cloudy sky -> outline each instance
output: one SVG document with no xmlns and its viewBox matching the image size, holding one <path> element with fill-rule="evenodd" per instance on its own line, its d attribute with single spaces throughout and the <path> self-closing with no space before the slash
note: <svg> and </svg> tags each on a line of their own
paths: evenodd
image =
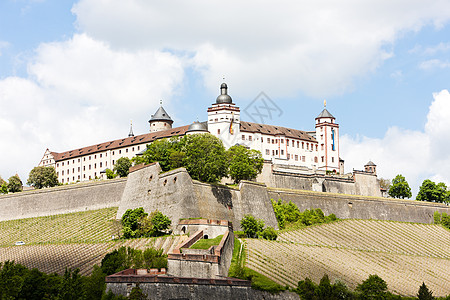
<svg viewBox="0 0 450 300">
<path fill-rule="evenodd" d="M 346 170 L 361 169 L 369 159 L 377 163 L 380 177 L 391 178 L 400 173 L 406 177 L 415 193 L 423 180 L 429 178 L 450 184 L 450 152 L 450 93 L 450 5 L 447 0 L 301 1 L 217 1 L 79 0 L 1 0 L 0 7 L 0 174 L 5 179 L 17 173 L 25 182 L 30 170 L 38 164 L 46 148 L 58 152 L 127 136 L 131 119 L 135 134 L 148 132 L 148 120 L 158 107 L 160 98 L 177 126 L 188 124 L 197 119 L 206 120 L 206 109 L 215 99 L 224 76 L 234 102 L 244 110 L 261 91 L 269 96 L 283 112 L 265 123 L 305 130 L 314 129 L 314 119 L 323 108 L 323 99 L 341 127 L 341 155 L 346 164 Z"/>
</svg>

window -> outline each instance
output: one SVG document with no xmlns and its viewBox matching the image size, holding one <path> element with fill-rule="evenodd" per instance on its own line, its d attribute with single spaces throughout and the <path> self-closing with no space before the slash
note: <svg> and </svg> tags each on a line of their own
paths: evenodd
<svg viewBox="0 0 450 300">
<path fill-rule="evenodd" d="M 84 180 L 86 177 L 85 173 L 83 176 Z"/>
<path fill-rule="evenodd" d="M 64 173 L 64 171 L 63 169 L 61 174 L 62 174 L 63 177 Z"/>
<path fill-rule="evenodd" d="M 281 150 L 281 155 L 284 155 L 284 150 Z"/>
<path fill-rule="evenodd" d="M 140 146 L 138 146 L 137 148 L 138 152 L 140 150 Z"/>
<path fill-rule="evenodd" d="M 57 163 L 57 167 L 59 167 L 59 163 Z"/>
<path fill-rule="evenodd" d="M 121 150 L 119 150 L 119 154 L 121 154 Z"/>
<path fill-rule="evenodd" d="M 107 157 L 107 154 L 109 153 L 105 153 L 105 157 Z"/>
<path fill-rule="evenodd" d="M 281 140 L 280 138 L 281 144 L 284 144 L 284 140 L 282 138 Z"/>
<path fill-rule="evenodd" d="M 319 162 L 318 161 L 318 157 L 315 157 L 314 160 L 315 163 Z"/>
<path fill-rule="evenodd" d="M 278 150 L 275 150 L 275 154 L 278 155 Z"/>
<path fill-rule="evenodd" d="M 321 149 L 323 152 L 324 148 L 324 144 L 321 144 Z"/>
<path fill-rule="evenodd" d="M 275 142 L 274 138 L 273 140 L 272 138 L 272 144 L 276 143 Z"/>
<path fill-rule="evenodd" d="M 94 169 L 96 169 L 96 163 L 94 163 Z"/>
<path fill-rule="evenodd" d="M 324 156 L 322 156 L 321 158 L 322 164 L 324 161 Z"/>
<path fill-rule="evenodd" d="M 270 143 L 270 138 L 267 138 L 267 143 Z"/>
<path fill-rule="evenodd" d="M 298 161 L 298 155 L 295 155 L 295 161 Z"/>
<path fill-rule="evenodd" d="M 91 160 L 91 156 L 89 156 L 89 160 Z"/>
<path fill-rule="evenodd" d="M 80 175 L 78 175 L 78 180 L 80 180 Z"/>
<path fill-rule="evenodd" d="M 84 161 L 87 159 L 84 157 L 83 160 Z"/>
<path fill-rule="evenodd" d="M 64 179 L 62 179 L 62 183 L 64 183 Z"/>
<path fill-rule="evenodd" d="M 70 163 L 70 161 L 67 161 L 67 165 L 71 164 Z"/>
<path fill-rule="evenodd" d="M 85 166 L 83 166 L 83 171 L 85 171 Z"/>
<path fill-rule="evenodd" d="M 113 151 L 112 154 L 113 155 L 116 153 Z"/>
<path fill-rule="evenodd" d="M 126 153 L 128 153 L 128 147 L 126 150 Z"/>
<path fill-rule="evenodd" d="M 108 165 L 106 161 L 105 164 L 106 168 Z"/>
<path fill-rule="evenodd" d="M 320 136 L 321 140 L 323 140 L 323 135 Z"/>
<path fill-rule="evenodd" d="M 75 181 L 75 176 L 73 176 L 73 181 Z"/>
<path fill-rule="evenodd" d="M 134 152 L 134 147 L 132 147 L 132 152 Z"/>
<path fill-rule="evenodd" d="M 59 172 L 56 172 L 57 176 L 58 178 L 59 176 Z"/>
<path fill-rule="evenodd" d="M 266 149 L 266 155 L 270 155 L 270 150 L 268 149 Z"/>
<path fill-rule="evenodd" d="M 75 160 L 73 160 L 73 165 L 75 162 Z"/>
<path fill-rule="evenodd" d="M 69 175 L 69 171 L 71 170 L 67 169 L 67 175 Z"/>
<path fill-rule="evenodd" d="M 91 165 L 89 165 L 89 170 L 91 170 Z"/>
<path fill-rule="evenodd" d="M 306 149 L 309 150 L 309 143 L 306 143 Z"/>
<path fill-rule="evenodd" d="M 97 155 L 94 155 L 94 159 L 98 158 L 97 157 Z"/>
<path fill-rule="evenodd" d="M 220 129 L 217 130 L 218 134 L 219 136 L 220 134 Z"/>
<path fill-rule="evenodd" d="M 64 166 L 64 162 L 62 162 L 62 166 Z"/>
<path fill-rule="evenodd" d="M 332 157 L 332 163 L 334 163 L 334 157 Z"/>
<path fill-rule="evenodd" d="M 292 147 L 294 147 L 294 140 L 292 140 Z"/>
<path fill-rule="evenodd" d="M 252 136 L 249 136 L 249 141 L 252 141 Z"/>
<path fill-rule="evenodd" d="M 73 168 L 72 171 L 72 173 L 75 173 L 75 168 Z"/>
<path fill-rule="evenodd" d="M 275 154 L 275 150 L 272 150 L 272 156 L 276 155 Z"/>
<path fill-rule="evenodd" d="M 114 159 L 113 161 L 112 159 L 112 165 L 116 164 L 115 163 Z"/>
<path fill-rule="evenodd" d="M 302 142 L 302 149 L 304 149 L 304 142 Z"/>
<path fill-rule="evenodd" d="M 300 142 L 298 140 L 297 142 L 297 148 L 299 148 L 299 146 Z"/>
<path fill-rule="evenodd" d="M 78 162 L 80 162 L 80 159 L 78 159 Z"/>
<path fill-rule="evenodd" d="M 302 162 L 305 162 L 305 156 L 302 156 Z"/>
<path fill-rule="evenodd" d="M 91 180 L 91 176 L 89 176 L 89 180 Z"/>
<path fill-rule="evenodd" d="M 242 135 L 242 140 L 245 140 L 245 135 Z"/>
<path fill-rule="evenodd" d="M 102 162 L 100 162 L 99 166 L 101 169 L 102 166 Z"/>
<path fill-rule="evenodd" d="M 80 172 L 80 167 L 78 167 L 78 172 Z"/>
<path fill-rule="evenodd" d="M 318 151 L 318 145 L 316 145 L 316 151 Z"/>
<path fill-rule="evenodd" d="M 286 139 L 286 143 L 289 147 L 289 139 Z"/>
</svg>

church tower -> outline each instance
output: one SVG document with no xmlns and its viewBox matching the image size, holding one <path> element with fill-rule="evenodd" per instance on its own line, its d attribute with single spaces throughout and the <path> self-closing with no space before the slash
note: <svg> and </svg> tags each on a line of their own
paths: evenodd
<svg viewBox="0 0 450 300">
<path fill-rule="evenodd" d="M 227 90 L 228 88 L 226 83 L 222 83 L 220 89 L 221 93 L 211 107 L 208 108 L 208 131 L 215 136 L 220 138 L 223 142 L 224 146 L 228 148 L 234 145 L 239 141 L 238 137 L 240 132 L 240 109 L 232 102 L 232 98 L 228 94 Z"/>
<path fill-rule="evenodd" d="M 326 101 L 324 101 L 324 109 L 315 120 L 316 124 L 316 137 L 318 144 L 318 166 L 319 170 L 339 172 L 340 171 L 339 154 L 339 125 L 335 122 L 335 118 L 326 108 Z"/>
<path fill-rule="evenodd" d="M 160 106 L 157 111 L 153 114 L 148 122 L 150 123 L 150 132 L 154 132 L 171 129 L 172 127 L 173 121 L 171 118 L 162 106 L 162 102 L 161 100 L 160 105 Z"/>
</svg>

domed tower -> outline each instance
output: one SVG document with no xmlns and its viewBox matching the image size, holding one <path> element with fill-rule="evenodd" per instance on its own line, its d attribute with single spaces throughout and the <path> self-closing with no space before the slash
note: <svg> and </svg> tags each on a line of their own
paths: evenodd
<svg viewBox="0 0 450 300">
<path fill-rule="evenodd" d="M 170 129 L 172 128 L 173 121 L 171 118 L 162 106 L 162 102 L 161 100 L 161 105 L 155 113 L 151 117 L 149 121 L 148 121 L 150 125 L 150 132 L 155 132 Z"/>
<path fill-rule="evenodd" d="M 191 134 L 208 133 L 207 122 L 203 122 L 195 121 L 189 126 L 187 131 L 186 132 L 187 135 Z"/>
<path fill-rule="evenodd" d="M 216 99 L 212 106 L 208 108 L 208 117 L 207 128 L 210 133 L 221 139 L 227 149 L 238 142 L 238 138 L 240 131 L 240 109 L 232 102 L 232 98 L 228 94 L 228 88 L 226 83 L 222 83 L 220 87 L 220 95 Z"/>
<path fill-rule="evenodd" d="M 315 120 L 316 124 L 316 139 L 318 143 L 318 165 L 319 169 L 327 171 L 331 171 L 340 172 L 339 151 L 339 124 L 335 123 L 335 118 L 326 108 L 326 101 L 324 101 L 324 109 Z"/>
<path fill-rule="evenodd" d="M 376 164 L 375 164 L 371 161 L 370 161 L 363 167 L 365 168 L 365 172 L 370 173 L 374 175 L 376 175 Z"/>
</svg>

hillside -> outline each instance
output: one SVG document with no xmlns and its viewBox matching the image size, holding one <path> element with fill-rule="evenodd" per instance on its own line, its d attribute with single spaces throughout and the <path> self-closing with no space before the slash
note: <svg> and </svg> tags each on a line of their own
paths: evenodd
<svg viewBox="0 0 450 300">
<path fill-rule="evenodd" d="M 66 267 L 74 269 L 79 268 L 83 276 L 91 273 L 94 265 L 99 264 L 106 254 L 122 246 L 130 246 L 134 248 L 141 249 L 152 246 L 158 249 L 163 248 L 165 254 L 187 238 L 186 236 L 174 236 L 155 238 L 147 238 L 127 240 L 112 240 L 112 236 L 117 234 L 118 228 L 113 221 L 118 208 L 107 208 L 98 210 L 67 214 L 0 222 L 0 261 L 13 260 L 30 268 L 37 268 L 41 271 L 48 273 L 56 272 L 62 275 Z M 27 244 L 20 246 L 14 246 L 15 241 L 23 241 Z"/>
<path fill-rule="evenodd" d="M 353 289 L 371 274 L 377 274 L 387 282 L 389 290 L 395 293 L 405 295 L 415 295 L 423 281 L 438 296 L 450 295 L 450 283 L 448 279 L 450 274 L 450 231 L 436 225 L 419 224 L 369 220 L 346 220 L 338 222 L 309 227 L 302 229 L 281 233 L 277 241 L 250 239 L 245 240 L 247 251 L 247 266 L 261 273 L 283 285 L 296 286 L 298 281 L 308 277 L 317 283 L 324 274 L 328 274 L 332 281 L 340 280 Z"/>
</svg>

